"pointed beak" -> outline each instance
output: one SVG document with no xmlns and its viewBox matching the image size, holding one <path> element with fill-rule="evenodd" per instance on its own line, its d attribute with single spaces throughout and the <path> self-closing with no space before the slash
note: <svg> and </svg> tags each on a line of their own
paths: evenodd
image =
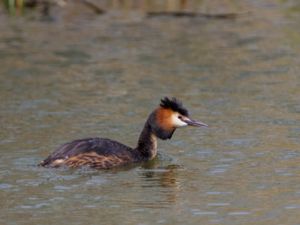
<svg viewBox="0 0 300 225">
<path fill-rule="evenodd" d="M 208 125 L 200 121 L 197 121 L 186 117 L 187 118 L 185 118 L 182 120 L 190 126 L 199 127 L 208 127 Z"/>
</svg>

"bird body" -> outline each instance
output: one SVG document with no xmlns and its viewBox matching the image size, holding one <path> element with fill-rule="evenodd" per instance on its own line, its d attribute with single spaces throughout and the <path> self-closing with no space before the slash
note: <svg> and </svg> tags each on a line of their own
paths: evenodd
<svg viewBox="0 0 300 225">
<path fill-rule="evenodd" d="M 107 169 L 128 164 L 150 160 L 154 158 L 157 154 L 157 138 L 164 140 L 171 138 L 176 128 L 187 126 L 207 126 L 206 124 L 190 119 L 188 112 L 182 105 L 181 103 L 174 98 L 170 99 L 166 97 L 161 100 L 161 105 L 150 114 L 139 137 L 137 147 L 133 148 L 127 146 L 116 141 L 104 138 L 89 138 L 77 140 L 64 144 L 51 154 L 39 164 L 40 166 L 49 167 L 67 166 L 72 168 L 76 168 L 86 166 L 98 169 Z"/>
</svg>

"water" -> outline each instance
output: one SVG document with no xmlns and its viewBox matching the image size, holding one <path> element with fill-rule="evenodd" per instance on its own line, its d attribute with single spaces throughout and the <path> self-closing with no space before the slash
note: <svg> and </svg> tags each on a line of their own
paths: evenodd
<svg viewBox="0 0 300 225">
<path fill-rule="evenodd" d="M 29 16 L 21 18 L 2 15 L 0 22 L 0 92 L 1 148 L 0 165 L 1 224 L 159 224 L 284 224 L 294 225 L 299 224 L 300 194 L 299 166 L 300 158 L 300 88 L 299 64 L 300 52 L 299 14 L 296 2 L 250 1 L 247 6 L 251 14 L 232 20 L 212 20 L 201 18 L 144 17 L 138 13 L 126 14 L 116 11 L 99 17 L 88 12 L 76 16 L 60 14 L 53 20 L 34 19 Z M 144 165 L 126 169 L 109 171 L 50 169 L 40 168 L 35 165 L 62 143 L 73 139 L 94 136 L 109 137 L 133 146 L 148 114 L 163 96 L 175 96 L 182 100 L 190 110 L 194 118 L 209 124 L 209 129 L 178 129 L 171 141 L 159 142 L 159 155 L 157 159 Z"/>
</svg>

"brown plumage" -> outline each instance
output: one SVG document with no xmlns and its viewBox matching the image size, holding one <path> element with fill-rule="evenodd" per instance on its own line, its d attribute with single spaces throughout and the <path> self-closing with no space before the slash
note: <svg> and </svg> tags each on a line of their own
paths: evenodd
<svg viewBox="0 0 300 225">
<path fill-rule="evenodd" d="M 124 165 L 125 163 L 129 163 L 131 160 L 131 158 L 125 155 L 121 157 L 114 155 L 105 156 L 97 154 L 96 152 L 91 152 L 89 153 L 83 153 L 72 157 L 65 160 L 64 164 L 72 168 L 75 168 L 84 166 L 88 166 L 92 165 L 93 168 L 106 169 L 112 168 L 112 167 Z"/>
<path fill-rule="evenodd" d="M 207 126 L 206 124 L 190 119 L 187 109 L 183 107 L 181 103 L 174 98 L 170 99 L 166 97 L 161 100 L 160 106 L 151 113 L 148 118 L 140 135 L 137 146 L 136 148 L 131 148 L 116 141 L 103 138 L 89 138 L 77 140 L 64 144 L 55 151 L 39 164 L 40 166 L 49 167 L 67 166 L 71 168 L 76 168 L 86 166 L 98 169 L 109 169 L 114 167 L 121 166 L 131 163 L 140 162 L 153 159 L 157 154 L 157 138 L 164 140 L 171 138 L 176 128 L 186 126 Z"/>
<path fill-rule="evenodd" d="M 175 127 L 172 121 L 172 116 L 174 112 L 172 109 L 160 107 L 156 110 L 156 123 L 160 125 L 164 130 L 168 130 L 170 131 L 175 129 Z"/>
</svg>

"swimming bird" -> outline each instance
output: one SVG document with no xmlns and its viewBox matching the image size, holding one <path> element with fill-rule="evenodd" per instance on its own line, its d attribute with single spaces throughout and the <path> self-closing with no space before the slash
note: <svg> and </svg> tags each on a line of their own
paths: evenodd
<svg viewBox="0 0 300 225">
<path fill-rule="evenodd" d="M 126 165 L 132 163 L 147 161 L 153 159 L 157 154 L 157 140 L 158 138 L 163 140 L 170 139 L 177 128 L 188 126 L 201 127 L 208 127 L 205 123 L 191 119 L 189 116 L 188 110 L 175 98 L 170 98 L 166 97 L 161 100 L 160 105 L 150 114 L 139 137 L 137 145 L 134 149 L 116 141 L 105 138 L 89 138 L 77 140 L 64 144 L 51 154 L 38 165 L 48 167 L 56 167 L 65 166 L 75 168 L 86 166 L 97 169 L 109 169 L 114 167 Z"/>
</svg>

